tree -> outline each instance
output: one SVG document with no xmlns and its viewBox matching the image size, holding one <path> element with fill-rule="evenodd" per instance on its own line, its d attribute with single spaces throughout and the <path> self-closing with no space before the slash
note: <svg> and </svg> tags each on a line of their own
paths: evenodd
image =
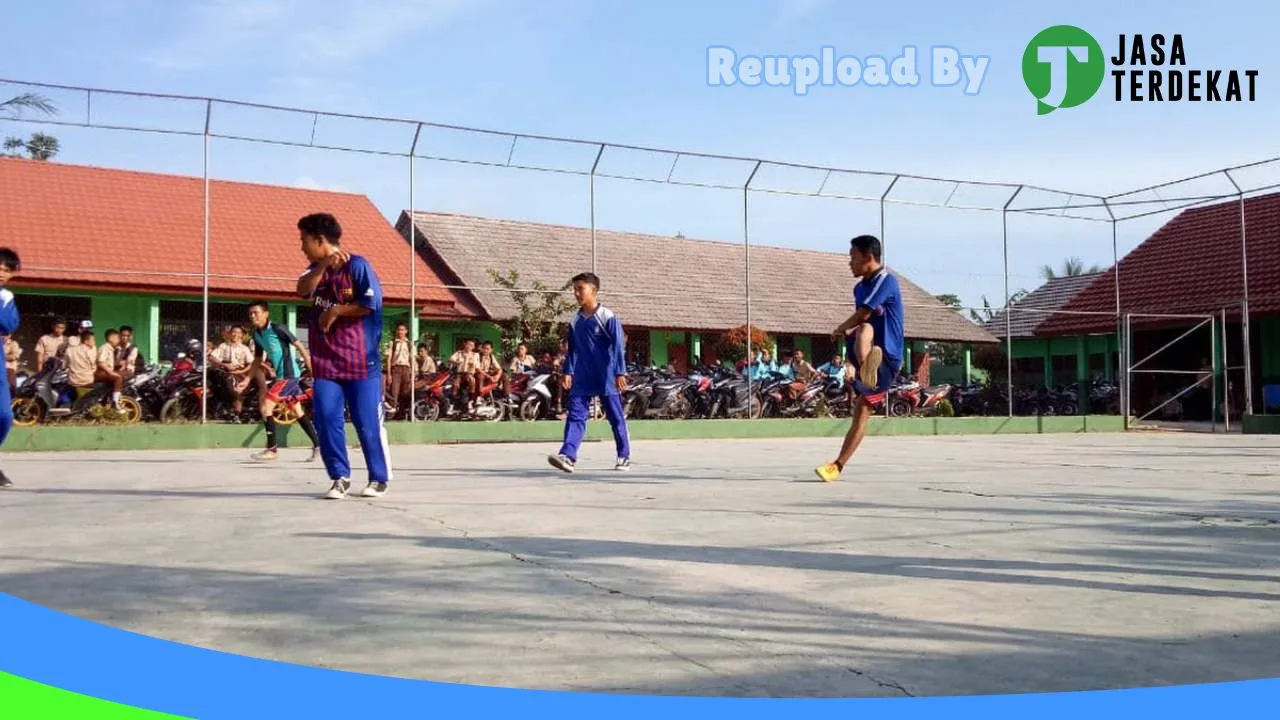
<svg viewBox="0 0 1280 720">
<path fill-rule="evenodd" d="M 963 361 L 964 345 L 957 343 L 930 342 L 925 344 L 924 351 L 937 358 L 945 365 L 960 365 Z M 940 303 L 954 310 L 963 317 L 963 300 L 956 294 L 942 294 L 934 297 Z"/>
<path fill-rule="evenodd" d="M 24 110 L 35 110 L 48 115 L 54 115 L 58 112 L 52 102 L 43 96 L 33 93 L 26 93 L 9 99 L 0 103 L 0 116 L 6 119 L 19 118 Z"/>
<path fill-rule="evenodd" d="M 60 144 L 56 137 L 43 133 L 34 133 L 26 143 L 25 148 L 30 158 L 35 160 L 44 161 L 48 161 L 58 153 L 60 149 Z"/>
<path fill-rule="evenodd" d="M 534 281 L 529 289 L 521 289 L 519 271 L 511 270 L 505 275 L 491 268 L 488 273 L 495 283 L 508 290 L 518 309 L 517 316 L 502 324 L 502 353 L 507 357 L 514 355 L 519 343 L 525 343 L 532 354 L 538 355 L 545 351 L 558 352 L 564 314 L 578 307 L 576 301 L 563 298 L 564 293 L 572 288 L 572 283 L 567 282 L 557 290 L 552 290 L 540 281 Z"/>
<path fill-rule="evenodd" d="M 27 140 L 11 136 L 4 140 L 4 156 L 21 157 L 24 153 L 33 160 L 48 161 L 58 153 L 60 146 L 56 137 L 40 132 L 32 134 Z M 57 115 L 57 110 L 53 103 L 42 95 L 27 93 L 0 102 L 0 119 L 19 119 L 25 111 L 34 111 L 49 115 Z"/>
<path fill-rule="evenodd" d="M 1101 272 L 1102 268 L 1095 264 L 1086 270 L 1084 261 L 1078 257 L 1071 257 L 1064 259 L 1060 271 L 1047 264 L 1042 266 L 1041 271 L 1041 276 L 1046 280 L 1052 280 L 1059 277 L 1070 277 Z"/>
<path fill-rule="evenodd" d="M 976 323 L 981 324 L 988 322 L 994 318 L 996 313 L 986 296 L 982 294 L 981 298 L 983 305 L 982 310 L 969 309 L 970 319 Z M 1008 304 L 1011 305 L 1018 303 L 1029 294 L 1027 290 L 1023 289 L 1019 289 L 1012 292 Z"/>
<path fill-rule="evenodd" d="M 959 312 L 963 311 L 963 302 L 959 296 L 954 294 L 944 294 L 936 296 L 936 299 L 942 304 Z"/>
<path fill-rule="evenodd" d="M 747 357 L 747 325 L 742 325 L 728 331 L 721 337 L 716 347 L 717 358 L 736 364 Z M 775 345 L 775 341 L 763 330 L 753 325 L 750 329 L 751 348 L 753 356 L 763 349 L 772 349 Z"/>
</svg>

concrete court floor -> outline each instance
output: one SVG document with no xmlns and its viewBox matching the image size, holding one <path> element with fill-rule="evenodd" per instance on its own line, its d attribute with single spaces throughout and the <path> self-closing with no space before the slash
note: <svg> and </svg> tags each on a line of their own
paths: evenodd
<svg viewBox="0 0 1280 720">
<path fill-rule="evenodd" d="M 387 675 L 500 686 L 652 694 L 815 697 L 986 694 L 1151 686 L 1280 676 L 1280 437 L 1134 433 L 1080 435 L 870 438 L 840 484 L 818 483 L 810 468 L 832 455 L 839 441 L 827 439 L 638 442 L 631 474 L 613 473 L 611 444 L 588 443 L 576 475 L 557 474 L 544 461 L 554 445 L 395 446 L 393 490 L 380 500 L 319 501 L 328 483 L 321 468 L 301 463 L 307 452 L 288 449 L 274 465 L 253 464 L 244 451 L 6 455 L 3 466 L 19 487 L 0 492 L 0 591 L 95 621 L 172 640 L 282 661 Z"/>
</svg>

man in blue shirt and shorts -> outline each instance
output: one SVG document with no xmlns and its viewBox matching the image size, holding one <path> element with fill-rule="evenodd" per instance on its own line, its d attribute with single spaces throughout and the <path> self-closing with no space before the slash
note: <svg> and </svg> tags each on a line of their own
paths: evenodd
<svg viewBox="0 0 1280 720">
<path fill-rule="evenodd" d="M 856 396 L 851 427 L 846 436 L 837 459 L 816 469 L 817 474 L 825 483 L 838 480 L 845 466 L 863 440 L 874 403 L 882 401 L 901 370 L 904 353 L 904 307 L 898 279 L 882 264 L 882 244 L 875 236 L 861 235 L 852 239 L 849 253 L 851 273 L 860 280 L 854 287 L 855 312 L 833 331 L 838 342 L 845 341 L 847 359 L 857 373 L 850 390 Z"/>
<path fill-rule="evenodd" d="M 621 321 L 614 312 L 598 303 L 597 296 L 600 282 L 596 274 L 580 273 L 572 279 L 575 297 L 581 307 L 569 327 L 565 359 L 563 365 L 563 385 L 568 394 L 564 441 L 559 453 L 548 458 L 551 465 L 567 473 L 574 472 L 578 458 L 578 451 L 585 436 L 590 404 L 593 397 L 599 397 L 612 429 L 617 453 L 615 470 L 625 472 L 631 469 L 629 436 L 621 395 L 627 388 L 625 356 L 625 336 Z"/>
</svg>

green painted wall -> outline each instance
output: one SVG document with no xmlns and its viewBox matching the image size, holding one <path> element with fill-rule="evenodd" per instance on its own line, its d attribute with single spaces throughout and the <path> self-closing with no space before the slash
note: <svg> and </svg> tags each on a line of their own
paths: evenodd
<svg viewBox="0 0 1280 720">
<path fill-rule="evenodd" d="M 1280 317 L 1269 317 L 1258 320 L 1251 326 L 1251 330 L 1256 329 L 1261 347 L 1261 365 L 1260 372 L 1263 384 L 1280 384 Z"/>
<path fill-rule="evenodd" d="M 461 346 L 462 341 L 468 338 L 477 338 L 482 342 L 486 340 L 494 343 L 496 347 L 500 347 L 502 330 L 498 325 L 487 322 L 466 322 L 424 321 L 419 323 L 419 341 L 429 340 L 434 343 L 436 357 L 442 360 L 446 359 Z M 388 334 L 396 321 L 406 319 L 406 313 L 388 321 Z"/>
</svg>

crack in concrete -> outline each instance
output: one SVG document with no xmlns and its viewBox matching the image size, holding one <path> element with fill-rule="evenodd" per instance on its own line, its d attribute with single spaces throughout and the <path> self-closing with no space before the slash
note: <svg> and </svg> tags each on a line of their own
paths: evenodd
<svg viewBox="0 0 1280 720">
<path fill-rule="evenodd" d="M 637 595 L 604 585 L 545 563 L 534 560 L 490 542 L 472 537 L 467 530 L 453 526 L 442 519 L 427 515 L 421 515 L 425 518 L 481 549 L 504 554 L 518 562 L 552 572 L 573 582 L 585 585 L 599 591 L 657 605 L 655 597 Z M 633 627 L 615 615 L 614 620 L 624 632 L 652 645 L 675 658 L 695 666 L 722 680 L 729 681 L 725 686 L 736 688 L 749 694 L 754 688 L 742 684 L 731 682 L 731 678 L 707 664 L 668 646 L 662 642 Z M 748 648 L 752 647 L 739 640 L 731 638 L 723 638 L 728 641 Z M 402 509 L 389 505 L 380 505 L 381 509 L 394 510 Z"/>
<path fill-rule="evenodd" d="M 655 606 L 661 603 L 655 596 L 644 596 L 628 593 L 579 576 L 548 564 L 534 560 L 495 544 L 472 536 L 467 530 L 452 526 L 443 519 L 427 515 L 421 517 L 458 536 L 479 548 L 503 554 L 518 562 L 552 572 L 569 580 L 607 593 L 645 602 Z M 690 664 L 726 682 L 722 687 L 736 688 L 746 695 L 762 690 L 772 696 L 772 692 L 764 687 L 756 687 L 733 681 L 732 677 L 717 670 L 710 665 L 673 648 L 644 632 L 635 628 L 615 615 L 614 620 L 624 632 L 652 645 L 675 658 Z M 882 680 L 856 668 L 840 666 L 851 674 L 871 682 L 881 688 L 894 690 L 908 697 L 915 696 L 899 683 Z M 733 644 L 753 652 L 761 652 L 760 648 L 749 642 L 738 638 L 719 636 L 719 640 Z M 408 509 L 391 505 L 370 503 L 371 507 L 402 512 Z"/>
<path fill-rule="evenodd" d="M 863 671 L 850 667 L 845 666 L 847 671 L 862 678 L 869 680 L 882 688 L 896 690 L 905 696 L 910 697 L 914 697 L 914 695 L 900 684 L 894 682 L 881 680 Z"/>
</svg>

